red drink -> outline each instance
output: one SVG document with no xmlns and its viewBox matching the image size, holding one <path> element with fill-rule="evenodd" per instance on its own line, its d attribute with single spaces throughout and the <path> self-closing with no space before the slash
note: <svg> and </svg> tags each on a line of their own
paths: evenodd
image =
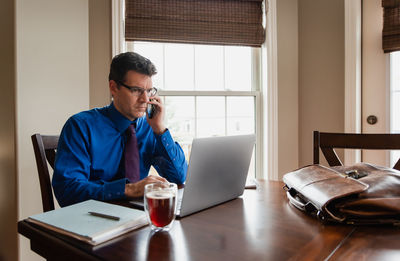
<svg viewBox="0 0 400 261">
<path fill-rule="evenodd" d="M 159 227 L 163 227 L 168 225 L 174 220 L 175 216 L 175 194 L 170 191 L 152 191 L 147 193 L 146 192 L 146 197 L 148 213 L 150 219 L 154 226 Z"/>
</svg>

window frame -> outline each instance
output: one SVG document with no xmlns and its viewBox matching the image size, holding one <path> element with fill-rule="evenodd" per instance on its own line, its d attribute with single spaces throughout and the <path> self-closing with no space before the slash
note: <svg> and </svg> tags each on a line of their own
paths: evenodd
<svg viewBox="0 0 400 261">
<path fill-rule="evenodd" d="M 254 121 L 256 139 L 255 152 L 255 169 L 254 178 L 261 178 L 258 173 L 262 173 L 262 164 L 261 166 L 262 158 L 262 145 L 260 144 L 262 132 L 262 122 L 260 119 L 262 118 L 261 93 L 260 88 L 261 90 L 261 59 L 259 58 L 261 54 L 261 48 L 251 48 L 252 64 L 252 77 L 251 81 L 252 91 L 239 91 L 221 90 L 217 91 L 207 90 L 204 91 L 188 90 L 183 91 L 179 90 L 159 90 L 158 95 L 162 97 L 175 96 L 183 96 L 198 97 L 203 96 L 224 97 L 226 101 L 226 99 L 233 96 L 240 97 L 247 97 L 251 96 L 254 97 Z M 123 39 L 123 45 L 121 51 L 123 52 L 127 51 L 125 39 Z M 134 51 L 134 42 L 131 47 Z M 225 110 L 225 118 L 227 112 Z M 254 68 L 259 68 L 255 70 Z"/>
<path fill-rule="evenodd" d="M 256 91 L 255 102 L 258 108 L 255 112 L 256 129 L 256 140 L 257 144 L 256 149 L 256 178 L 260 179 L 279 180 L 278 165 L 279 165 L 278 148 L 278 78 L 277 37 L 276 0 L 268 0 L 268 11 L 265 18 L 266 26 L 266 41 L 259 50 L 259 54 L 257 57 L 257 62 L 260 67 L 259 71 L 261 75 L 258 79 L 260 81 L 257 85 L 260 89 Z M 123 20 L 124 14 L 124 0 L 112 0 L 111 4 L 112 12 L 112 57 L 124 51 L 125 46 L 124 33 L 124 24 Z M 239 95 L 245 95 L 245 93 L 235 93 Z M 204 93 L 204 95 L 215 95 L 210 93 L 208 94 Z M 179 93 L 169 93 L 176 95 Z M 161 94 L 166 95 L 162 91 Z M 189 93 L 181 93 L 181 95 Z"/>
</svg>

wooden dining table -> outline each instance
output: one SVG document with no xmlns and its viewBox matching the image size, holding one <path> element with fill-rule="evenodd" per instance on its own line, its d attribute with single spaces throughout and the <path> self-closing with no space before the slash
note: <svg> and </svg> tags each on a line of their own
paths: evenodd
<svg viewBox="0 0 400 261">
<path fill-rule="evenodd" d="M 175 221 L 170 231 L 153 233 L 148 226 L 125 234 L 95 247 L 90 246 L 36 226 L 25 220 L 18 221 L 18 232 L 30 240 L 32 250 L 48 260 L 220 260 L 224 261 L 231 260 L 380 260 L 400 260 L 400 229 L 392 226 L 358 226 L 331 224 L 323 224 L 318 220 L 300 211 L 289 204 L 283 187 L 283 183 L 278 181 L 259 181 L 257 189 L 246 189 L 243 195 L 238 198 L 191 215 Z"/>
</svg>

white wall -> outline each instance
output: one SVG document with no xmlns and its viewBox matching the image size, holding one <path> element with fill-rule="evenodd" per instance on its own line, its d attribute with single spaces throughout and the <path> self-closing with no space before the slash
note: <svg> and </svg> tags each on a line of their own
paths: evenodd
<svg viewBox="0 0 400 261">
<path fill-rule="evenodd" d="M 277 0 L 278 85 L 278 129 L 279 135 L 278 144 L 279 158 L 278 169 L 279 179 L 285 173 L 305 165 L 312 164 L 313 141 L 312 136 L 313 130 L 336 132 L 344 132 L 344 0 L 303 0 L 299 1 L 293 0 Z"/>
<path fill-rule="evenodd" d="M 108 82 L 109 66 L 111 62 L 112 54 L 111 41 L 112 43 L 111 32 L 111 0 L 89 0 L 89 40 L 90 86 L 90 107 L 102 107 L 109 104 L 111 99 L 109 91 Z"/>
<path fill-rule="evenodd" d="M 330 132 L 344 132 L 344 14 L 344 0 L 302 0 L 298 1 L 299 7 L 299 149 L 299 166 L 304 166 L 313 162 L 312 154 L 313 150 L 313 131 L 316 130 Z M 325 159 L 322 155 L 319 159 Z M 339 156 L 343 156 L 341 151 Z"/>
<path fill-rule="evenodd" d="M 279 179 L 281 179 L 283 174 L 298 168 L 299 160 L 299 149 L 298 130 L 299 126 L 298 117 L 299 90 L 298 85 L 298 32 L 298 2 L 291 0 L 277 0 L 277 42 L 278 48 L 277 52 L 278 62 L 278 149 L 278 171 Z"/>
<path fill-rule="evenodd" d="M 17 18 L 17 100 L 17 142 L 18 174 L 18 199 L 19 219 L 23 219 L 30 215 L 42 212 L 40 189 L 32 145 L 30 137 L 33 133 L 52 134 L 59 134 L 62 127 L 69 116 L 75 113 L 89 108 L 89 63 L 88 0 L 17 0 L 16 14 Z M 20 260 L 35 260 L 40 258 L 30 250 L 29 241 L 20 235 Z"/>
<path fill-rule="evenodd" d="M 362 10 L 363 14 L 362 37 L 362 115 L 362 133 L 390 133 L 390 86 L 389 73 L 390 67 L 388 63 L 389 55 L 384 53 L 382 47 L 383 10 L 381 0 L 363 0 L 363 6 Z M 389 167 L 390 163 L 389 151 L 381 150 L 362 150 L 362 161 Z M 373 125 L 367 124 L 367 117 L 374 114 L 378 119 L 377 123 Z"/>
</svg>

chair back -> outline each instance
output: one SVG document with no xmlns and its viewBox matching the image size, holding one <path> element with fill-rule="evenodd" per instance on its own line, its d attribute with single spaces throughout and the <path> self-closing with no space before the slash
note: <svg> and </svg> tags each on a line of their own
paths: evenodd
<svg viewBox="0 0 400 261">
<path fill-rule="evenodd" d="M 58 135 L 47 135 L 35 134 L 31 136 L 33 145 L 36 161 L 40 184 L 41 193 L 42 199 L 43 211 L 46 212 L 55 209 L 54 204 L 53 195 L 49 172 L 47 161 L 54 170 L 54 165 L 56 153 L 59 137 Z"/>
<path fill-rule="evenodd" d="M 343 165 L 341 161 L 334 150 L 335 148 L 350 149 L 359 149 L 382 150 L 400 150 L 400 134 L 360 134 L 338 133 L 330 133 L 314 131 L 313 154 L 313 160 L 314 164 L 319 164 L 319 150 L 320 148 L 330 167 L 331 166 L 339 166 Z M 400 158 L 393 168 L 399 170 L 400 170 Z"/>
</svg>

